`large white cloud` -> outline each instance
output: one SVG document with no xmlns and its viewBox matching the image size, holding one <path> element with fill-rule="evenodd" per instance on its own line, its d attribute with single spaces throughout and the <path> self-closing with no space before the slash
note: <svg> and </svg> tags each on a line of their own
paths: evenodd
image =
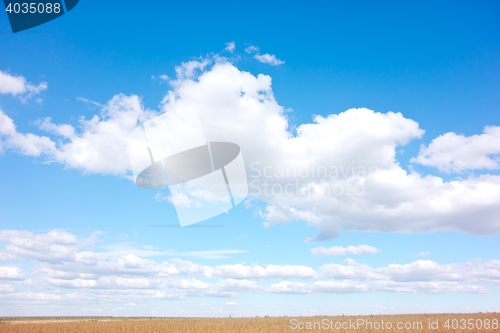
<svg viewBox="0 0 500 333">
<path fill-rule="evenodd" d="M 466 137 L 462 134 L 458 135 L 452 132 L 447 133 L 432 140 L 428 147 L 423 146 L 420 150 L 419 155 L 411 161 L 424 165 L 435 167 L 444 172 L 461 172 L 466 170 L 483 169 L 496 169 L 500 168 L 500 126 L 485 126 L 483 134 Z"/>
<path fill-rule="evenodd" d="M 299 126 L 294 136 L 290 130 L 286 112 L 275 100 L 271 87 L 271 77 L 263 75 L 254 76 L 227 63 L 218 63 L 196 79 L 177 82 L 177 87 L 164 98 L 162 111 L 167 112 L 190 106 L 197 107 L 207 141 L 230 141 L 241 145 L 249 176 L 251 197 L 266 202 L 267 206 L 262 214 L 266 220 L 265 225 L 270 226 L 295 220 L 301 220 L 320 228 L 320 234 L 309 240 L 323 240 L 332 238 L 341 229 L 386 232 L 424 232 L 456 230 L 472 234 L 490 234 L 500 232 L 500 180 L 498 176 L 484 176 L 446 182 L 442 178 L 405 171 L 396 160 L 396 148 L 422 136 L 423 132 L 415 121 L 406 118 L 400 113 L 379 113 L 365 109 L 353 109 L 326 117 L 316 116 L 313 123 Z M 469 223 L 479 218 L 482 223 Z"/>
<path fill-rule="evenodd" d="M 167 93 L 161 104 L 160 113 L 167 113 L 167 119 L 173 119 L 187 110 L 196 109 L 207 141 L 225 141 L 237 143 L 241 147 L 248 174 L 250 197 L 257 205 L 266 227 L 298 220 L 319 228 L 319 235 L 308 237 L 308 241 L 332 239 L 341 230 L 351 230 L 385 232 L 414 232 L 457 231 L 477 235 L 500 233 L 500 177 L 495 175 L 472 176 L 447 182 L 436 176 L 409 172 L 402 168 L 396 158 L 396 148 L 422 136 L 424 132 L 415 121 L 393 112 L 381 113 L 366 109 L 352 109 L 325 117 L 315 116 L 312 123 L 302 124 L 294 130 L 290 128 L 287 112 L 274 98 L 270 77 L 262 74 L 256 76 L 240 70 L 220 57 L 216 56 L 212 59 L 193 60 L 176 67 L 177 79 L 170 81 L 173 89 Z M 68 124 L 56 125 L 45 119 L 38 121 L 41 128 L 64 139 L 58 143 L 47 138 L 16 132 L 12 119 L 0 113 L 0 129 L 3 134 L 2 146 L 19 150 L 28 155 L 45 155 L 47 159 L 90 173 L 103 173 L 125 175 L 130 172 L 127 149 L 128 134 L 141 122 L 156 115 L 153 111 L 145 110 L 137 96 L 116 95 L 104 107 L 101 114 L 89 120 L 81 119 L 79 130 Z M 190 132 L 189 123 L 180 122 L 175 133 Z"/>
</svg>

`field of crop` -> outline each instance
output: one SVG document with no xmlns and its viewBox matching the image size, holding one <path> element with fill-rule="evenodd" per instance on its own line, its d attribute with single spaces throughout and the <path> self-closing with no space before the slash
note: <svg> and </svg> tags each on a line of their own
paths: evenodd
<svg viewBox="0 0 500 333">
<path fill-rule="evenodd" d="M 500 313 L 479 313 L 477 314 L 433 314 L 399 315 L 355 316 L 345 316 L 331 317 L 327 316 L 305 317 L 208 318 L 126 318 L 104 317 L 32 317 L 0 318 L 0 332 L 25 333 L 35 332 L 40 333 L 84 333 L 107 332 L 111 333 L 130 332 L 153 333 L 162 332 L 203 333 L 272 332 L 276 333 L 301 331 L 308 332 L 389 332 L 500 332 L 498 325 L 500 318 Z"/>
</svg>

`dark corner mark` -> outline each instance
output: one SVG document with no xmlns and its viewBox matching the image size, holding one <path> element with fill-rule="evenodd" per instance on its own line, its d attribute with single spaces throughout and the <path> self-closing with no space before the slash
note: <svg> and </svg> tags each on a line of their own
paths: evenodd
<svg viewBox="0 0 500 333">
<path fill-rule="evenodd" d="M 25 30 L 35 27 L 55 19 L 63 15 L 71 10 L 78 4 L 79 0 L 45 0 L 41 1 L 25 0 L 4 0 L 5 9 L 7 13 L 13 33 L 19 32 Z"/>
</svg>

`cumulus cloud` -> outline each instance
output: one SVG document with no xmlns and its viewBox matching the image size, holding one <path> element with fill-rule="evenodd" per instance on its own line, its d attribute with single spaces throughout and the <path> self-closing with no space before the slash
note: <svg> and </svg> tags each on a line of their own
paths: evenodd
<svg viewBox="0 0 500 333">
<path fill-rule="evenodd" d="M 300 125 L 295 135 L 291 134 L 286 112 L 275 100 L 271 87 L 271 77 L 264 75 L 256 76 L 240 71 L 228 63 L 218 63 L 194 80 L 183 82 L 164 98 L 162 111 L 167 112 L 195 105 L 201 118 L 206 140 L 211 141 L 230 141 L 240 145 L 246 162 L 251 196 L 267 204 L 261 213 L 267 227 L 296 220 L 304 221 L 319 228 L 321 234 L 308 240 L 324 240 L 333 238 L 340 229 L 391 232 L 428 232 L 442 230 L 457 230 L 472 234 L 497 233 L 500 229 L 499 213 L 500 193 L 500 179 L 496 176 L 484 176 L 446 182 L 442 178 L 405 171 L 396 160 L 396 147 L 406 145 L 412 140 L 421 137 L 424 132 L 415 121 L 393 112 L 380 113 L 365 109 L 352 109 L 326 117 L 316 116 L 313 123 Z M 471 224 L 469 219 L 481 216 L 482 224 Z"/>
<path fill-rule="evenodd" d="M 225 50 L 232 53 L 234 51 L 235 47 L 235 42 L 234 41 L 226 43 L 226 45 Z"/>
<path fill-rule="evenodd" d="M 485 126 L 483 134 L 470 136 L 458 135 L 452 132 L 444 134 L 436 138 L 427 146 L 422 146 L 418 156 L 411 161 L 423 165 L 435 167 L 444 172 L 460 172 L 468 170 L 483 169 L 496 169 L 500 168 L 500 155 L 500 126 Z"/>
<path fill-rule="evenodd" d="M 217 56 L 211 58 L 190 60 L 176 67 L 177 77 L 171 81 L 173 89 L 167 93 L 161 103 L 159 112 L 144 109 L 138 96 L 115 95 L 102 109 L 101 113 L 88 120 L 81 118 L 79 128 L 68 124 L 53 124 L 46 117 L 37 124 L 48 133 L 63 139 L 56 142 L 48 137 L 20 133 L 16 130 L 13 120 L 4 114 L 0 114 L 0 146 L 2 150 L 13 149 L 30 156 L 44 156 L 48 160 L 89 173 L 99 173 L 121 175 L 131 174 L 127 148 L 128 134 L 140 123 L 160 113 L 166 113 L 173 119 L 187 109 L 197 111 L 206 141 L 223 141 L 236 143 L 241 147 L 247 170 L 249 185 L 249 195 L 257 212 L 264 220 L 264 227 L 300 221 L 319 229 L 319 233 L 306 239 L 310 241 L 329 240 L 336 236 L 339 230 L 385 232 L 417 232 L 458 231 L 474 235 L 497 234 L 500 230 L 500 177 L 493 175 L 471 176 L 446 182 L 440 177 L 405 170 L 396 159 L 396 149 L 422 137 L 424 131 L 415 120 L 406 118 L 400 113 L 390 111 L 383 113 L 363 108 L 351 109 L 326 116 L 314 116 L 312 122 L 303 124 L 294 129 L 290 128 L 287 111 L 276 100 L 273 94 L 271 77 L 261 74 L 255 76 L 238 68 Z M 188 133 L 190 128 L 182 122 L 175 130 Z M 186 205 L 197 205 L 192 199 L 176 198 Z M 485 134 L 493 136 L 496 130 L 491 127 Z M 469 223 L 473 220 L 482 223 Z"/>
<path fill-rule="evenodd" d="M 417 254 L 413 256 L 416 257 L 421 257 L 426 256 L 430 254 L 431 253 L 427 251 L 423 252 L 425 251 L 421 251 Z"/>
<path fill-rule="evenodd" d="M 130 168 L 130 164 L 127 147 L 129 134 L 139 123 L 153 116 L 154 112 L 144 109 L 138 97 L 134 95 L 128 96 L 120 94 L 115 96 L 103 107 L 100 116 L 96 115 L 89 120 L 80 117 L 78 129 L 68 124 L 52 124 L 50 117 L 37 121 L 39 128 L 62 138 L 57 143 L 48 137 L 35 135 L 30 133 L 24 134 L 17 131 L 12 119 L 6 115 L 0 110 L 0 148 L 16 150 L 27 156 L 44 156 L 50 162 L 57 162 L 71 168 L 80 169 L 87 173 L 95 173 L 125 175 Z"/>
<path fill-rule="evenodd" d="M 258 60 L 259 62 L 269 64 L 273 66 L 278 66 L 285 63 L 285 62 L 277 58 L 275 55 L 265 54 L 259 55 L 261 54 L 257 54 L 253 56 L 255 57 L 254 58 Z"/>
<path fill-rule="evenodd" d="M 42 82 L 35 86 L 28 82 L 25 77 L 21 76 L 15 76 L 8 73 L 0 70 L 0 93 L 5 94 L 10 94 L 13 96 L 19 96 L 21 100 L 25 103 L 32 97 L 38 94 L 42 91 L 47 89 L 47 82 Z"/>
<path fill-rule="evenodd" d="M 324 256 L 333 256 L 333 257 L 346 255 L 347 254 L 359 255 L 360 254 L 375 254 L 380 252 L 380 250 L 374 247 L 366 245 L 359 245 L 357 246 L 347 246 L 349 247 L 335 246 L 330 248 L 318 247 L 311 249 L 312 254 L 319 257 Z"/>
</svg>

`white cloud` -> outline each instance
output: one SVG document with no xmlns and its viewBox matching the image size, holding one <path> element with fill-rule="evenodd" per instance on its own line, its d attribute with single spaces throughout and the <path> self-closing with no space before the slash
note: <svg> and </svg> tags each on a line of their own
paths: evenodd
<svg viewBox="0 0 500 333">
<path fill-rule="evenodd" d="M 359 255 L 360 254 L 375 254 L 381 251 L 376 248 L 371 246 L 365 245 L 360 245 L 356 246 L 347 246 L 349 247 L 335 246 L 330 248 L 318 247 L 311 249 L 311 253 L 316 256 L 333 256 L 333 257 L 346 255 L 347 254 Z"/>
<path fill-rule="evenodd" d="M 258 60 L 259 62 L 269 64 L 273 66 L 278 66 L 285 63 L 285 62 L 279 59 L 274 55 L 267 54 L 259 55 L 261 54 L 257 54 L 253 56 L 255 57 L 254 58 Z"/>
<path fill-rule="evenodd" d="M 15 290 L 13 286 L 9 284 L 0 284 L 0 293 L 11 293 L 15 292 Z"/>
<path fill-rule="evenodd" d="M 37 86 L 33 85 L 27 81 L 25 77 L 21 76 L 14 76 L 6 72 L 0 71 L 0 93 L 5 94 L 11 93 L 14 96 L 19 96 L 21 100 L 25 103 L 32 97 L 38 94 L 42 91 L 47 89 L 47 82 L 40 82 Z"/>
<path fill-rule="evenodd" d="M 500 168 L 500 136 L 500 126 L 486 126 L 482 134 L 467 137 L 462 134 L 458 135 L 452 132 L 444 134 L 432 140 L 428 147 L 422 146 L 418 156 L 411 161 L 424 165 L 435 167 L 444 172 L 461 172 L 466 170 L 483 169 L 496 169 Z"/>
<path fill-rule="evenodd" d="M 425 251 L 421 251 L 417 254 L 413 256 L 416 257 L 421 257 L 429 255 L 430 253 L 427 251 L 423 252 Z"/>
<path fill-rule="evenodd" d="M 193 204 L 193 200 L 192 200 L 183 193 L 180 193 L 173 196 L 168 196 L 167 199 L 169 202 L 176 206 L 181 207 L 189 207 Z"/>
<path fill-rule="evenodd" d="M 36 122 L 36 123 L 39 127 L 41 129 L 46 131 L 69 139 L 74 138 L 75 134 L 75 129 L 73 126 L 66 124 L 58 125 L 51 123 L 51 118 L 48 118 L 48 117 L 43 119 Z"/>
<path fill-rule="evenodd" d="M 35 259 L 40 261 L 57 262 L 67 260 L 73 260 L 76 251 L 80 246 L 78 241 L 74 235 L 63 231 L 52 231 L 46 234 L 35 235 L 34 233 L 28 231 L 6 230 L 0 231 L 0 242 L 8 242 L 8 244 L 2 252 L 6 254 L 6 257 L 24 258 Z"/>
<path fill-rule="evenodd" d="M 189 80 L 195 78 L 196 75 L 200 73 L 211 63 L 211 59 L 201 59 L 199 60 L 193 60 L 186 62 L 182 62 L 181 65 L 175 67 L 176 74 L 177 76 L 177 80 L 179 83 L 185 80 Z"/>
<path fill-rule="evenodd" d="M 160 75 L 160 79 L 164 80 L 165 81 L 169 80 L 170 78 L 166 75 L 162 74 L 164 75 Z"/>
<path fill-rule="evenodd" d="M 5 136 L 11 136 L 15 134 L 16 132 L 16 128 L 11 118 L 9 118 L 0 108 L 0 137 Z"/>
<path fill-rule="evenodd" d="M 420 260 L 407 264 L 402 265 L 396 264 L 391 264 L 386 267 L 372 268 L 365 264 L 358 263 L 351 259 L 346 259 L 347 265 L 331 264 L 326 264 L 320 267 L 320 271 L 330 277 L 336 279 L 377 280 L 383 280 L 397 282 L 429 282 L 433 281 L 446 282 L 465 282 L 470 283 L 500 285 L 500 260 L 491 260 L 485 261 L 479 260 L 463 263 L 465 264 L 446 264 L 442 265 L 429 260 Z"/>
<path fill-rule="evenodd" d="M 101 116 L 94 116 L 91 120 L 80 119 L 81 132 L 70 138 L 69 142 L 60 144 L 57 150 L 53 152 L 50 156 L 56 161 L 70 167 L 93 173 L 108 173 L 122 175 L 126 173 L 130 166 L 127 150 L 128 136 L 138 123 L 151 117 L 154 113 L 143 108 L 138 97 L 134 95 L 129 96 L 121 95 L 115 95 L 102 110 Z"/>
<path fill-rule="evenodd" d="M 244 49 L 245 51 L 246 52 L 248 53 L 259 52 L 259 48 L 255 46 L 251 45 Z"/>
<path fill-rule="evenodd" d="M 252 198 L 268 203 L 263 215 L 267 227 L 299 219 L 320 228 L 320 235 L 309 240 L 323 240 L 333 238 L 338 230 L 353 230 L 395 232 L 429 232 L 441 230 L 457 230 L 472 234 L 487 234 L 500 232 L 500 178 L 496 176 L 484 176 L 446 182 L 442 178 L 405 171 L 396 160 L 396 148 L 422 136 L 424 132 L 415 121 L 405 118 L 399 113 L 379 113 L 365 109 L 353 109 L 326 117 L 316 116 L 313 123 L 300 125 L 294 137 L 288 130 L 288 121 L 284 108 L 278 105 L 272 93 L 270 77 L 263 75 L 253 76 L 227 63 L 218 63 L 194 80 L 182 81 L 163 101 L 163 111 L 167 112 L 195 105 L 204 127 L 205 137 L 210 141 L 229 141 L 240 145 L 246 162 Z M 482 224 L 470 224 L 469 220 L 481 216 Z M 325 167 L 329 176 L 317 177 Z M 362 191 L 362 195 L 352 195 L 353 188 Z M 284 192 L 286 185 L 291 187 L 291 196 Z M 333 194 L 337 187 L 345 191 L 341 194 Z M 291 175 L 281 175 L 288 169 L 293 170 Z M 305 170 L 310 172 L 305 177 L 298 174 Z M 267 195 L 263 182 L 267 180 Z M 271 193 L 273 186 L 279 191 Z M 264 175 L 264 168 L 271 177 Z"/>
<path fill-rule="evenodd" d="M 418 232 L 457 231 L 476 235 L 500 233 L 500 176 L 484 175 L 446 181 L 440 177 L 405 171 L 396 159 L 396 149 L 422 136 L 424 132 L 416 121 L 394 112 L 381 113 L 366 109 L 352 109 L 324 117 L 315 115 L 313 122 L 299 125 L 294 135 L 285 110 L 274 98 L 270 77 L 262 74 L 254 76 L 215 56 L 214 58 L 193 60 L 176 67 L 177 77 L 162 102 L 160 111 L 174 117 L 187 108 L 196 109 L 201 121 L 206 140 L 233 142 L 241 147 L 248 175 L 250 196 L 266 227 L 297 221 L 302 221 L 319 229 L 319 233 L 307 241 L 326 240 L 336 237 L 339 230 L 352 230 L 378 232 Z M 90 120 L 80 119 L 80 130 L 68 124 L 53 124 L 46 118 L 38 123 L 43 129 L 62 137 L 63 141 L 57 143 L 47 137 L 18 133 L 11 118 L 0 112 L 1 150 L 13 149 L 27 155 L 39 156 L 85 172 L 124 175 L 130 172 L 127 148 L 128 135 L 138 123 L 157 115 L 153 111 L 145 110 L 137 96 L 116 95 L 105 105 L 100 116 L 95 116 Z M 177 131 L 187 133 L 189 129 L 182 124 Z M 478 220 L 482 223 L 469 223 Z"/>
<path fill-rule="evenodd" d="M 369 289 L 365 285 L 349 281 L 319 281 L 311 283 L 307 283 L 286 281 L 281 281 L 281 282 L 273 284 L 269 287 L 270 291 L 275 293 L 298 294 L 327 293 L 348 293 L 369 292 Z"/>
<path fill-rule="evenodd" d="M 381 292 L 412 293 L 431 293 L 435 294 L 454 293 L 473 293 L 482 294 L 490 292 L 489 289 L 479 286 L 462 285 L 456 282 L 427 282 L 399 283 L 391 281 L 379 281 L 367 283 L 362 283 L 350 281 L 319 281 L 311 283 L 292 282 L 288 281 L 283 281 L 272 285 L 269 288 L 271 292 L 292 294 L 339 293 L 358 293 Z"/>
<path fill-rule="evenodd" d="M 238 306 L 239 304 L 235 302 L 226 302 L 225 305 L 230 306 Z"/>
<path fill-rule="evenodd" d="M 6 149 L 12 149 L 20 151 L 23 155 L 36 156 L 44 155 L 48 161 L 60 163 L 68 167 L 82 170 L 87 173 L 102 173 L 120 175 L 125 175 L 130 168 L 130 163 L 127 148 L 129 134 L 136 127 L 138 123 L 152 117 L 154 113 L 143 108 L 138 97 L 134 95 L 129 96 L 121 95 L 115 95 L 103 108 L 100 116 L 95 115 L 92 119 L 88 120 L 81 118 L 79 122 L 79 132 L 71 125 L 67 124 L 59 125 L 51 123 L 50 118 L 46 118 L 37 122 L 40 128 L 62 137 L 67 140 L 56 142 L 47 137 L 30 134 L 23 134 L 16 131 L 13 121 L 0 110 L 0 137 L 5 136 L 0 145 Z"/>
<path fill-rule="evenodd" d="M 0 267 L 0 279 L 19 280 L 23 280 L 25 279 L 26 275 L 23 270 L 18 267 L 14 267 L 2 266 L 4 267 Z"/>
<path fill-rule="evenodd" d="M 320 271 L 325 274 L 329 277 L 336 279 L 349 280 L 383 280 L 387 278 L 382 274 L 373 269 L 369 266 L 365 264 L 360 264 L 349 258 L 345 260 L 348 265 L 332 264 L 326 264 L 320 267 Z"/>
<path fill-rule="evenodd" d="M 0 71 L 0 93 L 6 94 L 9 93 L 15 96 L 22 93 L 26 92 L 26 79 L 21 76 L 13 76 L 6 72 Z"/>
<path fill-rule="evenodd" d="M 377 269 L 390 276 L 395 281 L 400 281 L 404 282 L 409 281 L 459 281 L 471 283 L 500 284 L 500 260 L 495 260 L 468 262 L 461 264 L 448 264 L 442 265 L 429 260 L 418 260 L 418 261 L 403 265 L 394 264 L 390 265 L 386 268 Z"/>
<path fill-rule="evenodd" d="M 123 242 L 125 243 L 121 243 L 109 245 L 104 245 L 100 247 L 105 250 L 106 250 L 105 254 L 109 257 L 118 257 L 130 254 L 140 257 L 144 257 L 163 256 L 167 255 L 173 251 L 160 251 L 157 249 L 151 248 L 147 246 L 143 246 L 140 248 L 133 246 L 133 243 L 129 243 Z"/>
<path fill-rule="evenodd" d="M 16 127 L 12 119 L 9 117 L 0 109 L 0 152 L 10 149 L 15 150 L 22 154 L 30 156 L 37 156 L 54 151 L 55 147 L 55 143 L 50 140 L 50 138 L 42 136 L 38 136 L 30 133 L 24 134 L 17 132 Z"/>
<path fill-rule="evenodd" d="M 156 201 L 160 202 L 166 200 L 177 207 L 189 207 L 193 206 L 198 207 L 202 207 L 204 202 L 205 203 L 230 202 L 230 197 L 226 194 L 217 194 L 211 191 L 204 190 L 200 189 L 186 189 L 186 193 L 178 193 L 174 195 L 168 196 L 164 196 L 159 192 L 155 197 Z"/>
<path fill-rule="evenodd" d="M 235 47 L 235 42 L 234 41 L 226 43 L 226 45 L 225 50 L 232 53 L 234 51 Z"/>
<path fill-rule="evenodd" d="M 244 279 L 229 279 L 223 280 L 219 280 L 220 282 L 216 284 L 218 288 L 228 291 L 233 292 L 254 292 L 252 293 L 266 292 L 266 287 L 259 285 L 257 281 L 255 281 Z"/>
<path fill-rule="evenodd" d="M 77 97 L 77 100 L 81 101 L 87 104 L 91 104 L 99 107 L 103 107 L 105 106 L 100 103 L 93 101 L 90 100 L 86 98 L 81 97 Z M 154 79 L 154 76 L 153 77 Z"/>
<path fill-rule="evenodd" d="M 265 267 L 259 266 L 246 266 L 239 264 L 227 265 L 217 266 L 213 274 L 216 276 L 227 278 L 264 279 L 273 279 L 277 278 L 286 279 L 294 278 L 311 279 L 318 278 L 317 272 L 310 267 L 302 266 L 282 265 L 284 266 L 274 265 L 269 265 Z"/>
<path fill-rule="evenodd" d="M 419 260 L 405 265 L 393 264 L 376 268 L 346 258 L 346 265 L 326 264 L 320 267 L 318 272 L 311 267 L 296 265 L 244 265 L 240 264 L 212 266 L 176 259 L 161 261 L 141 258 L 132 253 L 126 254 L 125 249 L 121 256 L 111 257 L 108 252 L 102 252 L 103 247 L 97 239 L 98 232 L 86 239 L 79 239 L 73 234 L 63 231 L 55 231 L 39 234 L 26 231 L 4 230 L 0 232 L 0 242 L 5 243 L 2 253 L 13 254 L 8 260 L 19 259 L 30 259 L 22 267 L 3 265 L 0 269 L 0 280 L 23 285 L 29 270 L 36 282 L 24 285 L 22 291 L 10 284 L 0 284 L 0 297 L 3 302 L 18 302 L 24 306 L 34 303 L 58 305 L 106 303 L 136 304 L 158 299 L 179 299 L 187 297 L 235 297 L 240 293 L 267 293 L 312 294 L 383 292 L 406 293 L 489 293 L 488 285 L 500 286 L 500 260 L 476 260 L 464 263 L 440 264 L 427 260 Z M 260 284 L 261 280 L 277 280 L 269 284 Z M 296 279 L 306 280 L 302 282 L 293 281 Z M 107 248 L 114 248 L 113 243 Z"/>
</svg>

